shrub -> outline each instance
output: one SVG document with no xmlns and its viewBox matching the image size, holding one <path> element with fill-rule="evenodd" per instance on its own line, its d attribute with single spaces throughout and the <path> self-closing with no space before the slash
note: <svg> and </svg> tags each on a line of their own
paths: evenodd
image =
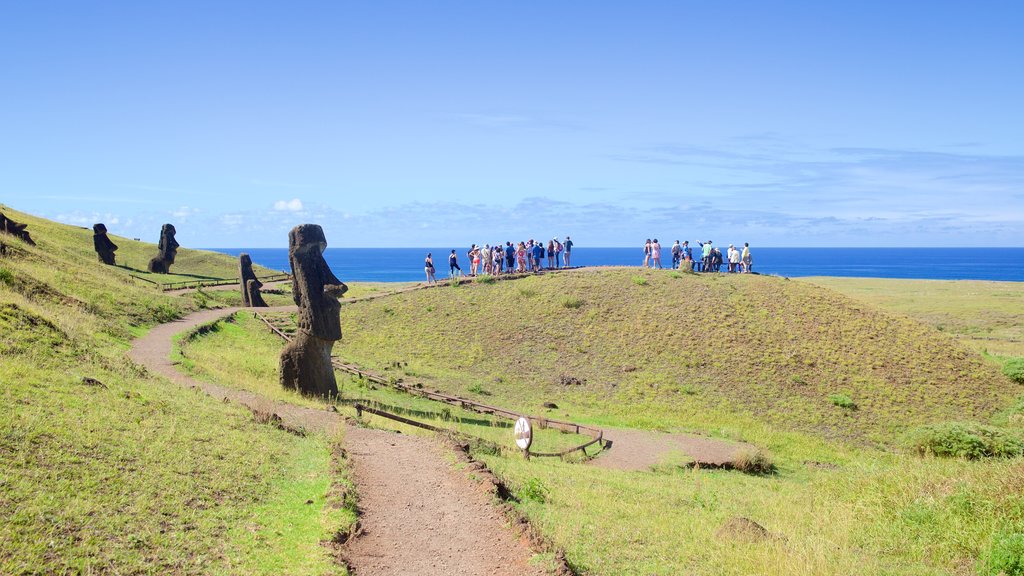
<svg viewBox="0 0 1024 576">
<path fill-rule="evenodd" d="M 568 309 L 577 309 L 581 307 L 585 303 L 582 299 L 574 297 L 565 297 L 562 302 L 562 306 Z"/>
<path fill-rule="evenodd" d="M 484 274 L 477 278 L 477 282 L 484 284 L 493 284 L 497 281 L 495 277 L 491 275 Z"/>
<path fill-rule="evenodd" d="M 542 504 L 546 502 L 548 490 L 539 478 L 529 478 L 518 491 L 517 496 L 520 501 L 529 500 Z"/>
<path fill-rule="evenodd" d="M 536 295 L 537 291 L 533 289 L 525 287 L 519 287 L 518 292 L 521 296 L 526 297 L 532 297 Z"/>
<path fill-rule="evenodd" d="M 682 278 L 682 274 L 680 272 L 676 271 L 672 271 L 669 275 L 669 277 L 674 279 L 678 279 Z"/>
<path fill-rule="evenodd" d="M 632 278 L 632 282 L 638 286 L 644 286 L 648 284 L 648 282 L 646 278 L 642 276 L 633 276 Z"/>
<path fill-rule="evenodd" d="M 993 544 L 987 553 L 980 559 L 979 573 L 988 576 L 1004 575 L 1009 576 L 1024 576 L 1024 533 L 1013 533 L 1009 534 L 998 534 L 993 537 Z"/>
<path fill-rule="evenodd" d="M 997 427 L 971 422 L 954 422 L 923 426 L 912 433 L 910 437 L 910 446 L 920 454 L 930 453 L 941 457 L 961 457 L 971 459 L 977 459 L 985 457 L 1008 457 L 1024 455 L 1024 443 L 1018 438 Z"/>
<path fill-rule="evenodd" d="M 1003 373 L 1013 381 L 1024 384 L 1024 357 L 1018 357 L 1008 360 L 1003 367 Z"/>
<path fill-rule="evenodd" d="M 769 453 L 759 448 L 752 447 L 750 448 L 745 448 L 739 451 L 733 461 L 733 468 L 746 473 L 755 474 L 771 474 L 776 470 L 772 459 Z"/>
<path fill-rule="evenodd" d="M 14 276 L 12 272 L 6 268 L 0 267 L 0 283 L 11 285 L 14 283 Z"/>
<path fill-rule="evenodd" d="M 829 400 L 836 406 L 842 408 L 850 410 L 857 410 L 857 405 L 847 394 L 836 393 L 828 396 Z"/>
</svg>

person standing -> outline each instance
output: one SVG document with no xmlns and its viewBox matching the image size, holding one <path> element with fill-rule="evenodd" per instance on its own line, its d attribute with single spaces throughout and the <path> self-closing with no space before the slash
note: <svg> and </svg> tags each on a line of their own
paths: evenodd
<svg viewBox="0 0 1024 576">
<path fill-rule="evenodd" d="M 644 254 L 643 267 L 648 268 L 650 260 L 651 252 L 651 239 L 646 239 L 644 247 Z"/>
<path fill-rule="evenodd" d="M 428 253 L 425 259 L 425 271 L 428 285 L 433 284 L 437 284 L 435 273 L 435 268 L 432 259 L 432 254 Z"/>
<path fill-rule="evenodd" d="M 564 248 L 556 236 L 553 241 L 554 241 L 555 254 L 554 263 L 556 269 L 560 268 L 560 258 Z"/>
<path fill-rule="evenodd" d="M 449 256 L 450 275 L 450 279 L 454 279 L 456 276 L 456 271 L 458 271 L 459 275 L 462 275 L 462 272 L 457 260 L 456 250 L 454 248 Z"/>
<path fill-rule="evenodd" d="M 698 243 L 702 249 L 702 269 L 704 272 L 708 272 L 712 271 L 711 266 L 711 258 L 713 245 L 711 240 L 705 243 L 698 242 Z"/>
<path fill-rule="evenodd" d="M 672 262 L 672 269 L 677 269 L 680 267 L 681 257 L 681 246 L 679 240 L 676 240 L 671 248 Z"/>
<path fill-rule="evenodd" d="M 554 240 L 549 240 L 547 246 L 547 250 L 548 268 L 551 269 L 555 268 L 555 261 L 554 263 L 555 255 L 555 251 Z"/>
<path fill-rule="evenodd" d="M 730 244 L 727 251 L 728 273 L 735 273 L 739 271 L 740 254 L 733 244 Z"/>
<path fill-rule="evenodd" d="M 752 269 L 752 259 L 749 247 L 749 243 L 745 242 L 744 244 L 744 248 L 741 255 L 742 268 L 744 273 L 750 273 Z"/>
<path fill-rule="evenodd" d="M 692 248 L 689 246 L 688 241 L 684 241 L 681 247 L 681 261 L 691 260 L 691 264 L 689 268 L 691 272 L 693 270 L 692 261 Z"/>
<path fill-rule="evenodd" d="M 542 263 L 543 253 L 544 249 L 541 242 L 537 242 L 533 245 L 532 252 L 533 250 L 534 271 L 538 272 L 542 270 Z"/>
<path fill-rule="evenodd" d="M 527 262 L 527 253 L 526 246 L 523 242 L 519 242 L 518 246 L 515 252 L 516 259 L 517 263 L 517 271 L 521 273 L 526 272 Z"/>
<path fill-rule="evenodd" d="M 492 253 L 491 248 L 489 244 L 486 244 L 481 252 L 482 272 L 484 274 L 493 274 L 491 257 Z"/>
<path fill-rule="evenodd" d="M 515 253 L 516 251 L 511 242 L 506 242 L 505 255 L 506 265 L 506 269 L 508 273 L 512 273 L 514 271 L 515 261 Z"/>
<path fill-rule="evenodd" d="M 651 267 L 653 268 L 662 269 L 660 258 L 661 258 L 661 248 L 660 244 L 656 238 L 655 238 L 651 244 Z"/>
<path fill-rule="evenodd" d="M 566 237 L 566 241 L 564 244 L 564 267 L 567 268 L 571 267 L 571 252 L 573 243 L 568 235 Z"/>
</svg>

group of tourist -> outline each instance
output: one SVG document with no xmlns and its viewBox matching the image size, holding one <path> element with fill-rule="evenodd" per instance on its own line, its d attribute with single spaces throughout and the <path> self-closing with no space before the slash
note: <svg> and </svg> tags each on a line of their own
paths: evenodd
<svg viewBox="0 0 1024 576">
<path fill-rule="evenodd" d="M 567 268 L 571 266 L 571 255 L 573 243 L 568 235 L 563 243 L 556 237 L 546 243 L 532 239 L 515 243 L 508 241 L 503 246 L 499 243 L 492 246 L 486 243 L 483 247 L 473 244 L 467 253 L 470 269 L 468 276 L 480 274 L 498 275 L 508 273 L 538 272 L 546 268 L 551 269 Z M 448 257 L 450 278 L 464 275 L 459 263 L 457 251 L 453 249 Z M 437 284 L 436 271 L 432 254 L 428 253 L 425 259 L 425 271 L 428 284 Z"/>
<path fill-rule="evenodd" d="M 725 258 L 720 249 L 714 246 L 712 241 L 702 242 L 698 240 L 699 258 L 695 260 L 693 250 L 687 241 L 680 243 L 677 239 L 671 248 L 672 268 L 698 272 L 720 272 L 723 264 L 727 264 L 728 273 L 747 273 L 752 272 L 752 258 L 749 247 L 749 243 L 744 243 L 742 250 L 737 249 L 733 244 L 729 245 Z M 644 246 L 643 267 L 662 269 L 661 255 L 662 247 L 657 239 L 647 239 Z"/>
</svg>

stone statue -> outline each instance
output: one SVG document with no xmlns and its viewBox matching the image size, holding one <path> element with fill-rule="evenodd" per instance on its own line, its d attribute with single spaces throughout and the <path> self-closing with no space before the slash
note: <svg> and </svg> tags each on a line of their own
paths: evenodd
<svg viewBox="0 0 1024 576">
<path fill-rule="evenodd" d="M 148 270 L 153 273 L 168 273 L 170 265 L 174 263 L 177 249 L 179 246 L 175 239 L 176 230 L 172 224 L 163 224 L 160 239 L 158 247 L 159 251 L 158 255 L 149 262 Z"/>
<path fill-rule="evenodd" d="M 305 394 L 324 396 L 337 395 L 338 391 L 331 359 L 331 351 L 335 340 L 341 339 L 340 314 L 340 304 L 337 299 L 347 291 L 347 286 L 334 276 L 322 256 L 327 241 L 320 225 L 305 224 L 293 228 L 289 234 L 289 257 L 293 279 L 293 299 L 299 307 L 298 330 L 293 340 L 285 346 L 280 358 L 280 380 L 283 387 L 298 390 Z"/>
<path fill-rule="evenodd" d="M 239 254 L 240 272 L 240 284 L 243 300 L 243 305 L 249 307 L 268 307 L 261 295 L 260 290 L 263 284 L 256 277 L 252 269 L 252 262 L 250 256 L 245 253 Z"/>
<path fill-rule="evenodd" d="M 0 212 L 0 231 L 18 237 L 26 243 L 33 246 L 36 245 L 26 230 L 27 224 L 19 224 L 8 218 Z"/>
<path fill-rule="evenodd" d="M 107 235 L 107 230 L 104 224 L 98 223 L 93 226 L 94 236 L 94 247 L 100 261 L 108 265 L 115 265 L 115 256 L 118 246 L 111 241 Z"/>
</svg>

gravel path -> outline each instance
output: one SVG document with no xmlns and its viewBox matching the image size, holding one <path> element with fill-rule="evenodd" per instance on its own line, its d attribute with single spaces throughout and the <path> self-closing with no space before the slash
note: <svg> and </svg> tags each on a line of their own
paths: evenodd
<svg viewBox="0 0 1024 576">
<path fill-rule="evenodd" d="M 197 381 L 178 371 L 169 359 L 174 335 L 237 312 L 240 308 L 201 311 L 180 320 L 157 326 L 145 336 L 134 341 L 128 355 L 132 360 L 181 385 L 199 389 L 220 400 L 226 399 L 254 409 L 277 414 L 285 426 L 327 432 L 344 427 L 345 444 L 357 489 L 360 510 L 361 534 L 348 544 L 347 559 L 356 576 L 393 575 L 540 575 L 546 572 L 528 563 L 532 554 L 525 540 L 514 536 L 502 514 L 495 508 L 487 492 L 461 472 L 455 470 L 441 447 L 430 439 L 345 425 L 340 414 L 272 401 L 253 393 Z M 291 311 L 294 307 L 271 307 L 267 311 Z"/>
</svg>

